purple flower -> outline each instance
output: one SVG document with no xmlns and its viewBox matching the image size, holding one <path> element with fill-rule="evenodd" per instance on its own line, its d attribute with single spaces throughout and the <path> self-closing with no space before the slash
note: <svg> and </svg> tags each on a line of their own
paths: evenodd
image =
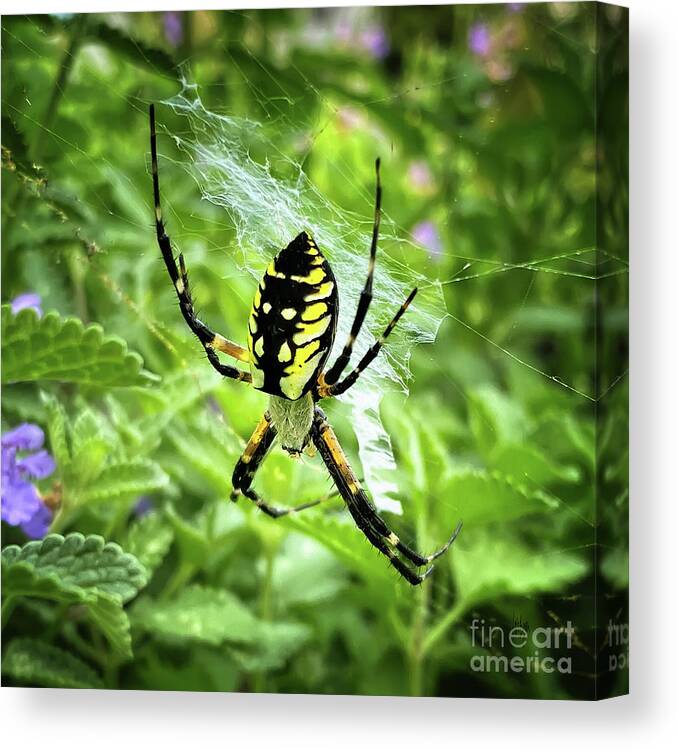
<svg viewBox="0 0 678 750">
<path fill-rule="evenodd" d="M 360 37 L 361 43 L 364 49 L 373 57 L 377 59 L 383 59 L 389 54 L 390 47 L 388 38 L 383 28 L 379 26 L 373 26 L 363 31 Z"/>
<path fill-rule="evenodd" d="M 509 11 L 513 13 L 517 13 L 522 11 L 525 5 L 525 3 L 507 3 L 507 7 Z"/>
<path fill-rule="evenodd" d="M 410 163 L 407 174 L 410 184 L 415 188 L 423 190 L 430 188 L 433 183 L 433 177 L 429 165 L 424 160 L 417 160 Z"/>
<path fill-rule="evenodd" d="M 184 35 L 183 28 L 183 24 L 180 12 L 172 11 L 163 13 L 163 19 L 165 38 L 173 47 L 177 47 L 181 44 Z"/>
<path fill-rule="evenodd" d="M 16 315 L 21 310 L 28 308 L 34 309 L 40 318 L 43 313 L 41 306 L 41 296 L 35 293 L 28 292 L 19 295 L 11 301 L 11 309 L 13 314 Z"/>
<path fill-rule="evenodd" d="M 133 512 L 136 517 L 141 518 L 147 515 L 152 511 L 154 507 L 152 499 L 146 496 L 141 496 L 137 501 L 133 507 Z"/>
<path fill-rule="evenodd" d="M 53 473 L 56 467 L 53 459 L 46 450 L 41 450 L 44 440 L 44 432 L 36 425 L 25 423 L 1 436 L 2 467 L 1 474 L 1 516 L 4 521 L 13 526 L 20 526 L 26 535 L 32 538 L 42 538 L 46 534 L 52 519 L 52 511 L 44 503 L 35 487 L 28 479 L 42 479 Z M 29 452 L 26 456 L 17 457 L 17 452 Z"/>
<path fill-rule="evenodd" d="M 469 31 L 468 42 L 470 50 L 475 54 L 481 57 L 485 57 L 489 54 L 491 46 L 491 39 L 489 29 L 487 25 L 482 23 L 477 23 L 472 25 Z"/>
<path fill-rule="evenodd" d="M 415 241 L 429 251 L 432 256 L 437 257 L 441 255 L 443 251 L 442 241 L 436 224 L 433 221 L 427 220 L 419 223 L 414 226 L 411 233 Z"/>
</svg>

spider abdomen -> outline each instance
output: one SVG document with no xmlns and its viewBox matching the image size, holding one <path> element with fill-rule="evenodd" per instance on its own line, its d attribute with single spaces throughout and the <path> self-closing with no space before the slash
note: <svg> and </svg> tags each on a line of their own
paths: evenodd
<svg viewBox="0 0 678 750">
<path fill-rule="evenodd" d="M 257 289 L 249 318 L 248 344 L 253 387 L 273 395 L 295 401 L 310 392 L 329 355 L 335 337 L 338 306 L 336 282 L 332 270 L 313 240 L 307 233 L 302 232 L 270 263 Z"/>
</svg>

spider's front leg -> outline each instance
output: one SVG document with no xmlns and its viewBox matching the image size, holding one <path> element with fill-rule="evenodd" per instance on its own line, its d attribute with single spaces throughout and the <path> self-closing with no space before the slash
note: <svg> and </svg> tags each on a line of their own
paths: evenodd
<svg viewBox="0 0 678 750">
<path fill-rule="evenodd" d="M 408 546 L 391 530 L 372 505 L 350 466 L 334 432 L 320 409 L 316 408 L 314 421 L 311 434 L 313 441 L 348 508 L 355 522 L 373 546 L 389 558 L 390 562 L 397 571 L 413 585 L 421 584 L 434 568 L 429 566 L 424 573 L 420 574 L 411 568 L 396 555 L 398 551 L 417 568 L 427 565 L 446 552 L 462 528 L 460 523 L 449 540 L 440 549 L 429 555 L 425 556 Z"/>
<path fill-rule="evenodd" d="M 188 275 L 182 253 L 178 257 L 178 266 L 174 256 L 170 239 L 164 227 L 160 198 L 157 152 L 157 143 L 154 105 L 150 105 L 150 134 L 152 171 L 157 241 L 167 270 L 175 288 L 183 318 L 190 329 L 197 337 L 205 350 L 210 364 L 223 376 L 251 383 L 251 374 L 230 365 L 222 364 L 215 351 L 220 351 L 244 363 L 249 362 L 249 353 L 246 349 L 213 331 L 203 322 L 196 315 L 189 285 Z"/>
<path fill-rule="evenodd" d="M 259 422 L 234 470 L 232 478 L 233 490 L 231 497 L 232 501 L 237 501 L 238 497 L 243 495 L 252 501 L 265 513 L 274 519 L 315 506 L 322 502 L 325 498 L 320 499 L 289 508 L 280 508 L 272 506 L 265 502 L 251 487 L 255 474 L 275 440 L 277 432 L 271 421 L 270 417 L 267 413 Z"/>
</svg>

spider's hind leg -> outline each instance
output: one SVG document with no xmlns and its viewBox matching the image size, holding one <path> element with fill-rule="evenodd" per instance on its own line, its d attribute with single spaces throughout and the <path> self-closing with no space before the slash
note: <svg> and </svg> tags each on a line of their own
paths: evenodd
<svg viewBox="0 0 678 750">
<path fill-rule="evenodd" d="M 320 409 L 316 409 L 316 415 L 312 431 L 313 440 L 321 455 L 355 522 L 373 546 L 385 555 L 396 570 L 412 584 L 420 584 L 434 569 L 430 566 L 423 574 L 419 574 L 397 556 L 397 551 L 416 567 L 428 566 L 431 562 L 446 552 L 456 537 L 462 525 L 459 525 L 452 536 L 444 546 L 430 555 L 424 556 L 401 541 L 397 535 L 393 533 L 369 500 L 348 463 L 334 432 Z"/>
<path fill-rule="evenodd" d="M 231 495 L 231 500 L 236 501 L 241 494 L 249 499 L 266 514 L 273 518 L 277 518 L 315 506 L 322 502 L 325 498 L 312 501 L 293 507 L 279 508 L 268 504 L 252 489 L 251 484 L 258 469 L 275 440 L 277 433 L 267 413 L 259 422 L 235 468 L 232 477 L 233 491 Z"/>
</svg>

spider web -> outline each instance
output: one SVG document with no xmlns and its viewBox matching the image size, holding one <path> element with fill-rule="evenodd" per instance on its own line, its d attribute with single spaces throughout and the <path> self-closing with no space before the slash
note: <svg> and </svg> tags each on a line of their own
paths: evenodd
<svg viewBox="0 0 678 750">
<path fill-rule="evenodd" d="M 336 358 L 347 339 L 367 272 L 372 219 L 349 213 L 330 201 L 307 177 L 301 164 L 277 148 L 256 121 L 207 110 L 200 97 L 199 87 L 183 77 L 181 93 L 164 103 L 187 120 L 189 136 L 171 134 L 178 147 L 188 156 L 184 165 L 196 182 L 205 200 L 225 209 L 237 235 L 238 263 L 257 282 L 272 257 L 303 229 L 308 229 L 330 262 L 339 286 L 340 310 L 337 332 L 330 362 Z M 390 439 L 381 420 L 379 407 L 383 394 L 390 389 L 407 390 L 411 349 L 416 343 L 432 343 L 445 314 L 441 283 L 414 272 L 382 250 L 378 254 L 371 314 L 357 341 L 352 361 L 354 365 L 371 345 L 415 285 L 420 292 L 379 356 L 341 400 L 350 405 L 352 422 L 367 483 L 378 506 L 398 513 L 401 504 L 392 497 L 399 489 L 391 475 L 396 469 Z M 381 223 L 381 245 L 410 245 L 410 250 L 417 251 L 408 240 L 398 236 L 397 228 L 386 213 Z M 264 163 L 255 160 L 252 151 L 267 154 Z M 275 175 L 274 170 L 287 173 L 285 179 Z M 286 125 L 276 122 L 277 129 Z"/>
</svg>

